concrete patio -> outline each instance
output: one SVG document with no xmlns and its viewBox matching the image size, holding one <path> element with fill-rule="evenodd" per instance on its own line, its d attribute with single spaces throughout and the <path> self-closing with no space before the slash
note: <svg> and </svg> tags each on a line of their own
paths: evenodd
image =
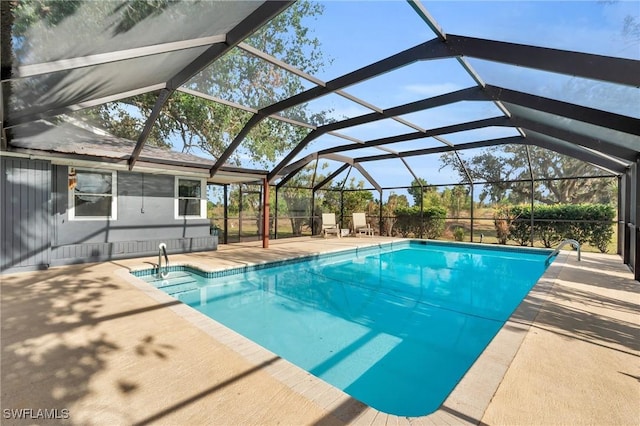
<svg viewBox="0 0 640 426">
<path fill-rule="evenodd" d="M 496 425 L 561 424 L 636 425 L 640 423 L 640 364 L 639 360 L 640 296 L 638 283 L 618 256 L 586 253 L 578 263 L 575 254 L 563 252 L 436 414 L 420 418 L 402 418 L 378 412 L 357 401 L 140 281 L 129 277 L 128 269 L 150 267 L 158 258 L 135 259 L 65 267 L 1 277 L 2 362 L 2 424 L 165 425 L 310 424 L 482 424 Z M 386 238 L 304 238 L 272 241 L 268 251 L 252 243 L 220 246 L 219 251 L 170 256 L 172 263 L 197 264 L 209 270 L 390 241 Z M 8 410 L 68 409 L 69 419 L 17 419 Z"/>
</svg>

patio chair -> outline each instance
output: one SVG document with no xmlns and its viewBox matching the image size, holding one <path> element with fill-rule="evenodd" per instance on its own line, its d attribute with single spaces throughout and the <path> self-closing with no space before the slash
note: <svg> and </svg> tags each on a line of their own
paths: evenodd
<svg viewBox="0 0 640 426">
<path fill-rule="evenodd" d="M 327 233 L 335 233 L 339 239 L 341 236 L 340 228 L 336 222 L 336 218 L 334 213 L 322 213 L 322 232 L 325 239 Z"/>
<path fill-rule="evenodd" d="M 361 234 L 367 235 L 372 237 L 374 234 L 373 229 L 367 222 L 365 213 L 353 213 L 353 229 L 356 236 L 363 235 Z"/>
</svg>

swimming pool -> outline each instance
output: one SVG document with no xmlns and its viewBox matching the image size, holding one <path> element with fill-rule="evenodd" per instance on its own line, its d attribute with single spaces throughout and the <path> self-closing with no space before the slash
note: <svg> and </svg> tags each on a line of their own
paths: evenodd
<svg viewBox="0 0 640 426">
<path fill-rule="evenodd" d="M 167 281 L 147 277 L 150 282 L 187 304 L 378 410 L 402 416 L 420 416 L 436 410 L 545 270 L 546 250 L 500 250 L 469 245 L 405 242 L 319 257 L 306 261 L 286 262 L 271 268 L 261 266 L 228 272 L 186 274 L 182 271 L 173 272 Z"/>
</svg>

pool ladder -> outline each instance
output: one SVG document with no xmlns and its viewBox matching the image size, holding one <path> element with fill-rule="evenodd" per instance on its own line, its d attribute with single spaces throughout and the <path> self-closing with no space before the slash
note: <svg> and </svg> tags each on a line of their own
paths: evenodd
<svg viewBox="0 0 640 426">
<path fill-rule="evenodd" d="M 167 277 L 169 272 L 168 273 L 169 262 L 165 243 L 160 243 L 159 245 L 158 258 L 158 276 L 161 278 L 165 278 Z M 165 262 L 165 266 L 166 267 L 162 268 L 162 257 L 164 254 Z"/>
<path fill-rule="evenodd" d="M 574 239 L 564 239 L 558 246 L 547 258 L 545 263 L 548 265 L 550 263 L 550 259 L 558 255 L 559 252 L 564 246 L 569 245 L 573 246 L 577 251 L 577 257 L 578 261 L 581 261 L 581 255 L 580 246 L 579 242 Z"/>
</svg>

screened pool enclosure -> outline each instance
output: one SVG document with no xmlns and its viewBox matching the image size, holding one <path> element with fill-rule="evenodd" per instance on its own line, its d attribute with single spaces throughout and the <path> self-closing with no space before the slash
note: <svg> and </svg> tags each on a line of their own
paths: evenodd
<svg viewBox="0 0 640 426">
<path fill-rule="evenodd" d="M 321 213 L 335 212 L 341 227 L 350 230 L 352 213 L 365 212 L 376 234 L 552 247 L 572 223 L 585 225 L 584 243 L 602 251 L 619 252 L 638 278 L 640 119 L 640 18 L 634 2 L 402 2 L 82 1 L 2 1 L 2 167 L 20 167 L 26 177 L 34 167 L 81 167 L 127 173 L 131 181 L 152 174 L 181 176 L 195 180 L 193 215 L 209 224 L 221 243 L 272 238 L 319 234 Z M 14 231 L 42 218 L 26 217 L 6 194 L 2 206 L 4 235 L 11 228 L 14 240 L 2 239 L 5 256 L 18 238 L 29 253 L 54 245 L 45 237 L 38 244 Z M 41 187 L 42 217 L 63 215 L 47 202 L 64 192 L 55 179 Z M 130 194 L 113 189 L 123 209 Z M 121 215 L 104 223 L 109 230 L 118 228 Z M 573 206 L 590 206 L 591 216 L 580 213 Z M 188 221 L 176 212 L 175 227 Z M 13 178 L 3 180 L 5 195 Z M 196 201 L 202 199 L 202 217 Z"/>
</svg>

